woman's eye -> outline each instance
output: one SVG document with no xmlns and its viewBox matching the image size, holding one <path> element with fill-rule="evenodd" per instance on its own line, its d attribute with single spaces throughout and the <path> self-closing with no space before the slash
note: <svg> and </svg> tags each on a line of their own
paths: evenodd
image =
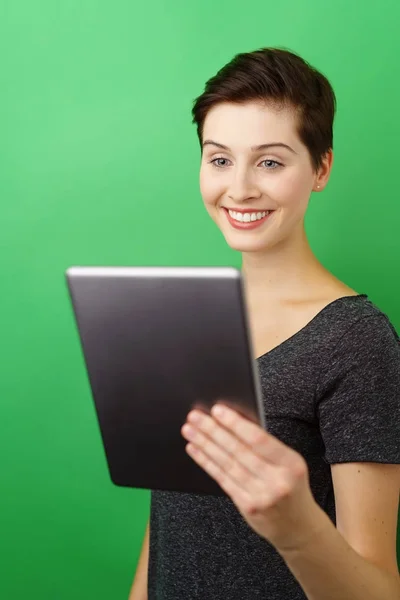
<svg viewBox="0 0 400 600">
<path fill-rule="evenodd" d="M 210 161 L 215 166 L 220 167 L 224 167 L 227 165 L 225 164 L 221 164 L 221 161 L 226 163 L 228 159 L 223 158 L 219 157 L 220 158 L 216 158 Z"/>
<path fill-rule="evenodd" d="M 281 163 L 271 159 L 267 159 L 267 160 L 262 161 L 262 163 L 265 163 L 267 167 L 267 169 L 271 169 L 271 170 L 275 169 L 279 166 L 281 166 Z"/>
</svg>

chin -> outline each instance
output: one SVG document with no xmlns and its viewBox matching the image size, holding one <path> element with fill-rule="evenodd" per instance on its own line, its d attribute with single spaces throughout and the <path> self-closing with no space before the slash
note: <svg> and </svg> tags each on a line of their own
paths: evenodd
<svg viewBox="0 0 400 600">
<path fill-rule="evenodd" d="M 260 239 L 238 239 L 238 237 L 233 236 L 224 234 L 225 240 L 229 247 L 236 251 L 243 253 L 253 253 L 258 252 L 263 253 L 273 248 L 274 244 L 274 240 Z"/>
</svg>

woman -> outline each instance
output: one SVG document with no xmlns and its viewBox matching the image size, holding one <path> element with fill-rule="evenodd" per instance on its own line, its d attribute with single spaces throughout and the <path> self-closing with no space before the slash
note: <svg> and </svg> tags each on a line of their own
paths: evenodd
<svg viewBox="0 0 400 600">
<path fill-rule="evenodd" d="M 206 83 L 205 91 L 195 102 L 193 112 L 201 146 L 200 189 L 207 210 L 232 248 L 241 252 L 255 356 L 261 376 L 267 432 L 230 410 L 206 415 L 193 411 L 182 429 L 189 455 L 227 491 L 227 498 L 170 492 L 152 492 L 150 521 L 131 594 L 131 599 L 168 600 L 301 600 L 399 600 L 400 584 L 396 559 L 396 531 L 400 483 L 400 350 L 398 337 L 387 317 L 366 297 L 339 281 L 319 263 L 309 246 L 304 229 L 304 217 L 311 193 L 323 190 L 328 183 L 333 161 L 332 129 L 336 97 L 327 79 L 295 54 L 280 49 L 265 49 L 238 55 Z"/>
</svg>

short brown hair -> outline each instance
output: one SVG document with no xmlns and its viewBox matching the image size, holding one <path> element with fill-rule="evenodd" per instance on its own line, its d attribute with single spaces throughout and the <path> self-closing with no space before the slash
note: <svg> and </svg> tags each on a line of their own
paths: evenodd
<svg viewBox="0 0 400 600">
<path fill-rule="evenodd" d="M 226 102 L 242 104 L 253 101 L 265 102 L 277 107 L 292 107 L 298 114 L 298 134 L 301 140 L 308 149 L 314 169 L 318 169 L 324 156 L 333 146 L 333 122 L 336 109 L 336 100 L 334 92 L 327 78 L 298 55 L 288 50 L 277 48 L 262 48 L 252 52 L 238 54 L 206 82 L 204 93 L 194 100 L 192 111 L 193 121 L 197 126 L 197 132 L 201 147 L 204 122 L 208 112 L 215 105 Z"/>
</svg>

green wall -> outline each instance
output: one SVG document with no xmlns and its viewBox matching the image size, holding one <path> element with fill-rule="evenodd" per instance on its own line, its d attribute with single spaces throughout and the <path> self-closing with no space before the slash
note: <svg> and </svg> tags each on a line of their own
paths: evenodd
<svg viewBox="0 0 400 600">
<path fill-rule="evenodd" d="M 367 292 L 400 329 L 398 149 L 400 92 L 398 62 L 400 5 L 394 0 L 377 6 L 372 2 L 290 0 L 284 3 L 173 0 L 142 3 L 131 0 L 36 0 L 1 0 L 0 5 L 0 70 L 1 308 L 0 447 L 1 451 L 0 542 L 0 597 L 9 600 L 79 600 L 126 599 L 138 556 L 149 509 L 148 491 L 119 489 L 110 484 L 64 281 L 64 269 L 71 264 L 114 265 L 147 264 L 184 265 L 240 264 L 239 256 L 231 252 L 203 209 L 198 189 L 199 148 L 190 115 L 191 101 L 202 89 L 204 81 L 236 53 L 268 45 L 282 45 L 299 52 L 329 76 L 336 90 L 339 104 L 335 142 L 336 160 L 329 188 L 312 199 L 307 226 L 315 252 L 333 272 L 361 292 Z"/>
</svg>

